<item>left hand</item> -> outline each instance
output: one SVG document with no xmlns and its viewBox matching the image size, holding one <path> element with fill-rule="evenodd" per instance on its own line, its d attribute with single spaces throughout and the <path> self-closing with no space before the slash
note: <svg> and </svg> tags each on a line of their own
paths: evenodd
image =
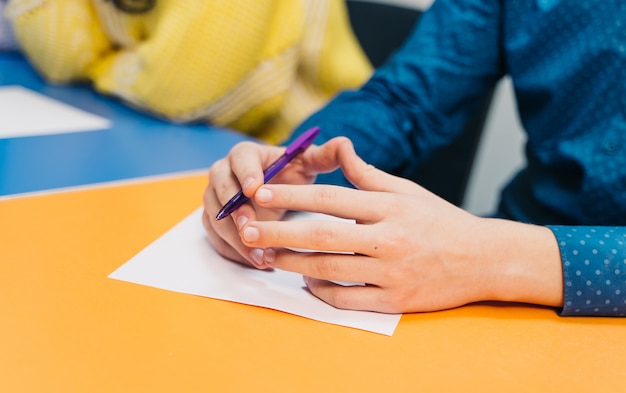
<svg viewBox="0 0 626 393">
<path fill-rule="evenodd" d="M 265 208 L 313 211 L 356 220 L 356 224 L 324 221 L 251 221 L 238 230 L 243 242 L 248 247 L 265 248 L 264 261 L 272 267 L 303 274 L 309 289 L 316 296 L 336 307 L 394 313 L 442 310 L 481 300 L 512 300 L 554 305 L 561 304 L 562 281 L 558 253 L 553 236 L 547 228 L 501 220 L 478 218 L 436 196 L 413 182 L 387 174 L 364 163 L 354 152 L 350 142 L 340 148 L 350 150 L 341 166 L 346 176 L 359 190 L 325 185 L 289 185 L 267 184 L 258 189 L 254 197 L 255 203 Z M 284 247 L 354 253 L 342 254 L 325 252 L 303 253 L 290 250 Z M 365 286 L 342 286 L 331 281 L 364 282 Z"/>
</svg>

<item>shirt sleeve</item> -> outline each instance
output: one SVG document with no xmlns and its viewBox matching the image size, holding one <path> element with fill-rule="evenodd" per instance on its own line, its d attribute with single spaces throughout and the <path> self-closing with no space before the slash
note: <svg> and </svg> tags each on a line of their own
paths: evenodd
<svg viewBox="0 0 626 393">
<path fill-rule="evenodd" d="M 404 44 L 370 79 L 363 87 L 355 91 L 344 91 L 318 112 L 302 123 L 294 132 L 287 144 L 309 127 L 319 126 L 322 131 L 314 143 L 321 144 L 336 136 L 342 135 L 350 138 L 354 144 L 356 152 L 368 163 L 388 172 L 398 174 L 411 171 L 438 148 L 452 141 L 461 131 L 469 118 L 482 104 L 504 72 L 501 39 L 501 0 L 439 0 L 425 12 Z M 339 170 L 332 174 L 318 177 L 318 182 L 347 185 Z"/>
<path fill-rule="evenodd" d="M 553 231 L 558 243 L 562 260 L 564 287 L 564 307 L 559 313 L 564 316 L 626 316 L 626 227 L 555 226 L 547 226 Z"/>
</svg>

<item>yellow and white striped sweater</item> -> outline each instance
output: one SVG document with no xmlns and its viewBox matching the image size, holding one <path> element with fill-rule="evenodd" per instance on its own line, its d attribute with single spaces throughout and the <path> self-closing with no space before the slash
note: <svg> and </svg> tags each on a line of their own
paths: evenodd
<svg viewBox="0 0 626 393">
<path fill-rule="evenodd" d="M 329 100 L 337 91 L 359 87 L 370 75 L 371 67 L 352 32 L 343 0 L 156 0 L 155 6 L 145 13 L 129 13 L 122 11 L 109 0 L 10 0 L 5 13 L 12 21 L 20 46 L 35 68 L 51 83 L 66 83 L 88 80 L 101 92 L 119 97 L 133 106 L 175 122 L 205 121 L 254 135 L 271 143 L 281 142 L 298 123 Z"/>
</svg>

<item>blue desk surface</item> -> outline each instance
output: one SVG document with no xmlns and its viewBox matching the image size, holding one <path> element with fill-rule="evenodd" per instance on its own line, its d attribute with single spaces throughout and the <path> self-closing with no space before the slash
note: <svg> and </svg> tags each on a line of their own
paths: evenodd
<svg viewBox="0 0 626 393">
<path fill-rule="evenodd" d="M 150 176 L 198 170 L 208 168 L 213 162 L 227 154 L 228 150 L 236 143 L 250 138 L 238 133 L 201 124 L 191 125 L 174 124 L 143 114 L 113 98 L 104 96 L 85 86 L 54 86 L 45 83 L 19 53 L 0 53 L 0 86 L 17 85 L 33 90 L 57 100 L 110 120 L 112 127 L 106 130 L 16 138 L 0 139 L 0 196 L 4 196 Z"/>
</svg>

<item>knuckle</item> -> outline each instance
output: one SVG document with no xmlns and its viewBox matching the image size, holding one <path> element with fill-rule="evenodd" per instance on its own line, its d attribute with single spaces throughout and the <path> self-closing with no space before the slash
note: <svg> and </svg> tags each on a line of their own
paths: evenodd
<svg viewBox="0 0 626 393">
<path fill-rule="evenodd" d="M 333 291 L 329 296 L 328 302 L 337 308 L 342 309 L 351 309 L 351 304 L 350 299 L 347 295 L 347 292 L 341 291 Z"/>
<path fill-rule="evenodd" d="M 336 260 L 331 259 L 328 257 L 321 256 L 318 262 L 315 266 L 316 273 L 320 278 L 331 279 L 337 276 L 339 270 L 339 266 Z"/>
<path fill-rule="evenodd" d="M 363 173 L 364 171 L 364 176 L 367 176 L 372 174 L 378 171 L 378 169 L 373 165 L 368 163 L 365 167 Z"/>
<path fill-rule="evenodd" d="M 216 242 L 214 242 L 213 245 L 216 251 L 219 254 L 223 256 L 227 255 L 230 250 L 230 247 L 226 242 L 220 241 Z"/>
<path fill-rule="evenodd" d="M 209 179 L 211 179 L 219 175 L 219 173 L 223 172 L 224 169 L 227 164 L 226 160 L 227 159 L 223 158 L 215 162 L 209 169 Z"/>
<path fill-rule="evenodd" d="M 412 244 L 413 240 L 406 231 L 398 228 L 389 228 L 388 235 L 384 239 L 380 239 L 385 250 L 405 250 Z"/>
<path fill-rule="evenodd" d="M 230 169 L 225 161 L 222 159 L 215 163 L 209 170 L 208 179 L 209 177 L 209 183 L 205 191 L 205 196 L 208 196 L 214 190 L 217 195 L 223 195 L 228 192 L 230 188 L 232 183 L 228 181 L 224 181 L 224 173 L 228 173 L 231 178 Z"/>
<path fill-rule="evenodd" d="M 406 279 L 407 274 L 406 270 L 401 265 L 397 264 L 393 264 L 386 269 L 385 275 L 387 280 L 385 281 L 394 283 L 401 282 Z"/>
<path fill-rule="evenodd" d="M 311 243 L 319 247 L 324 247 L 333 244 L 336 238 L 336 235 L 333 229 L 325 225 L 321 225 L 315 227 L 311 229 Z"/>
<path fill-rule="evenodd" d="M 271 239 L 277 244 L 283 244 L 287 242 L 289 238 L 290 233 L 291 233 L 289 229 L 284 227 L 283 225 L 280 225 L 276 228 L 269 227 L 267 228 L 260 226 L 260 234 L 266 239 Z"/>
<path fill-rule="evenodd" d="M 351 175 L 357 183 L 361 183 L 366 182 L 364 181 L 377 173 L 374 172 L 377 172 L 377 168 L 371 164 L 367 164 L 361 169 L 363 170 L 351 172 Z"/>
<path fill-rule="evenodd" d="M 231 150 L 231 153 L 228 155 L 235 156 L 239 154 L 244 153 L 253 148 L 257 145 L 256 144 L 252 142 L 248 141 L 238 142 Z"/>
<path fill-rule="evenodd" d="M 384 296 L 380 297 L 380 304 L 381 308 L 384 312 L 393 313 L 400 313 L 404 312 L 406 307 L 407 301 L 406 296 L 399 295 L 396 291 L 386 291 Z"/>
<path fill-rule="evenodd" d="M 226 198 L 227 201 L 228 197 L 229 199 L 232 192 L 228 184 L 221 182 L 221 183 L 215 186 L 214 185 L 217 194 L 218 196 Z"/>
<path fill-rule="evenodd" d="M 315 189 L 314 196 L 314 200 L 316 204 L 321 205 L 326 205 L 330 202 L 336 201 L 336 190 L 334 187 L 324 186 L 320 186 Z"/>
<path fill-rule="evenodd" d="M 393 299 L 388 299 L 384 304 L 384 310 L 389 313 L 402 313 L 403 311 L 403 306 L 404 302 L 399 299 L 395 298 L 391 298 Z"/>
</svg>

